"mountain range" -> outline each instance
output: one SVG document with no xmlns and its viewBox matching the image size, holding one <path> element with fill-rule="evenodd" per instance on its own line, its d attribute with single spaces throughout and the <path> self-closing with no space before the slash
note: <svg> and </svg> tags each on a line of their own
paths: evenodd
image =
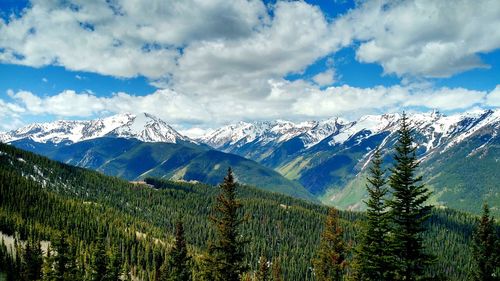
<svg viewBox="0 0 500 281">
<path fill-rule="evenodd" d="M 223 173 L 225 168 L 230 165 L 243 177 L 242 181 L 262 188 L 312 200 L 316 200 L 345 209 L 362 209 L 365 196 L 365 178 L 370 158 L 377 147 L 383 152 L 386 168 L 390 167 L 392 160 L 392 147 L 396 140 L 401 114 L 368 115 L 352 122 L 338 117 L 319 121 L 294 122 L 282 120 L 258 122 L 241 122 L 224 126 L 196 139 L 192 139 L 179 133 L 162 120 L 146 113 L 141 115 L 123 114 L 90 121 L 59 121 L 41 124 L 33 124 L 10 132 L 0 133 L 0 141 L 12 144 L 69 164 L 90 168 L 129 179 L 136 179 L 152 176 L 214 183 Z M 489 202 L 493 212 L 499 212 L 500 200 L 497 175 L 500 171 L 500 109 L 468 112 L 449 116 L 436 112 L 408 114 L 415 134 L 418 156 L 421 162 L 420 172 L 433 191 L 432 203 L 471 211 L 478 210 L 483 201 Z"/>
</svg>

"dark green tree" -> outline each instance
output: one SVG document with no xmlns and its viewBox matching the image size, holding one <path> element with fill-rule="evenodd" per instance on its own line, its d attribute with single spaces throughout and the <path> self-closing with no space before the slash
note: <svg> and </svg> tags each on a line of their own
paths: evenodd
<svg viewBox="0 0 500 281">
<path fill-rule="evenodd" d="M 236 199 L 237 187 L 231 168 L 229 168 L 223 183 L 219 185 L 220 193 L 217 197 L 213 212 L 210 218 L 216 229 L 216 239 L 209 249 L 208 270 L 211 275 L 211 279 L 217 281 L 237 281 L 248 268 L 244 263 L 244 256 L 243 247 L 246 241 L 242 240 L 239 233 L 239 226 L 245 221 L 240 217 L 239 212 L 242 207 L 241 203 Z"/>
<path fill-rule="evenodd" d="M 191 280 L 191 275 L 192 275 L 190 263 L 191 259 L 188 255 L 187 247 L 184 230 L 183 224 L 180 220 L 176 222 L 175 233 L 175 243 L 168 256 L 166 269 L 168 272 L 166 280 L 173 281 L 184 281 Z"/>
<path fill-rule="evenodd" d="M 116 247 L 111 247 L 109 253 L 108 259 L 107 272 L 105 280 L 108 281 L 119 281 L 120 279 L 121 274 L 122 270 L 122 263 L 123 261 L 120 253 Z"/>
<path fill-rule="evenodd" d="M 403 280 L 408 281 L 419 280 L 425 277 L 425 271 L 433 259 L 425 252 L 425 247 L 423 241 L 423 235 L 425 231 L 425 223 L 430 216 L 431 206 L 426 203 L 431 193 L 426 186 L 421 183 L 422 177 L 416 175 L 416 171 L 419 165 L 416 155 L 416 148 L 411 128 L 407 116 L 403 113 L 400 125 L 398 141 L 395 146 L 394 165 L 391 171 L 392 173 L 389 180 L 389 184 L 392 190 L 393 198 L 389 201 L 393 226 L 392 247 L 392 256 L 395 257 L 395 266 L 396 280 Z"/>
<path fill-rule="evenodd" d="M 52 240 L 53 246 L 56 254 L 53 258 L 54 262 L 54 266 L 53 275 L 55 281 L 72 281 L 79 280 L 79 276 L 77 275 L 77 271 L 75 261 L 75 250 L 70 244 L 68 240 L 68 236 L 62 231 L 56 238 Z"/>
<path fill-rule="evenodd" d="M 94 244 L 94 251 L 92 257 L 92 268 L 91 273 L 93 281 L 101 281 L 105 280 L 107 272 L 107 266 L 108 260 L 106 252 L 106 248 L 105 237 L 104 232 L 101 231 L 97 236 L 97 238 Z"/>
<path fill-rule="evenodd" d="M 490 213 L 488 205 L 484 204 L 483 209 L 483 213 L 474 233 L 473 240 L 473 254 L 475 263 L 472 274 L 475 281 L 489 281 L 500 280 L 500 276 L 496 276 L 495 272 L 499 272 L 498 267 L 500 267 L 500 262 L 499 258 L 500 252 L 498 239 L 498 235 L 495 228 L 495 222 L 493 217 L 490 217 Z"/>
<path fill-rule="evenodd" d="M 268 262 L 265 256 L 261 256 L 259 260 L 259 267 L 256 276 L 257 281 L 268 281 L 269 279 L 269 271 Z"/>
<path fill-rule="evenodd" d="M 391 214 L 386 203 L 386 198 L 388 190 L 385 186 L 386 182 L 382 165 L 382 161 L 379 149 L 378 150 L 373 154 L 372 165 L 369 170 L 368 183 L 366 187 L 369 197 L 369 199 L 365 202 L 367 206 L 366 219 L 361 235 L 360 244 L 356 250 L 357 258 L 356 256 L 357 267 L 356 280 L 385 281 L 393 280 L 393 267 L 394 261 L 390 249 L 391 244 L 390 239 L 390 222 Z"/>
<path fill-rule="evenodd" d="M 29 239 L 26 243 L 22 256 L 23 256 L 22 261 L 22 278 L 25 280 L 31 280 L 29 281 L 40 280 L 42 276 L 43 257 L 40 242 Z"/>
<path fill-rule="evenodd" d="M 343 229 L 340 227 L 338 211 L 333 207 L 329 209 L 325 224 L 325 226 L 321 236 L 320 245 L 317 252 L 317 256 L 313 261 L 314 273 L 318 281 L 338 281 L 343 280 L 346 267 L 346 251 L 347 247 L 345 242 L 343 239 Z"/>
<path fill-rule="evenodd" d="M 50 281 L 54 280 L 54 269 L 53 271 L 54 259 L 53 255 L 50 245 L 47 249 L 47 253 L 43 260 L 42 275 L 42 280 L 45 281 Z"/>
</svg>

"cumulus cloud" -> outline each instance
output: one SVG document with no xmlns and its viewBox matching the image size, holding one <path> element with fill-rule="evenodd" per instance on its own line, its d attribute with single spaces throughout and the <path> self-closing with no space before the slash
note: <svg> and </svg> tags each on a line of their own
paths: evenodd
<svg viewBox="0 0 500 281">
<path fill-rule="evenodd" d="M 497 85 L 495 89 L 488 95 L 487 101 L 487 105 L 494 107 L 500 107 L 500 85 Z"/>
<path fill-rule="evenodd" d="M 220 0 L 186 1 L 149 1 L 145 4 L 135 0 L 97 1 L 73 0 L 75 1 L 32 1 L 32 7 L 26 10 L 20 17 L 0 22 L 0 61 L 39 67 L 52 64 L 60 65 L 72 70 L 82 70 L 123 77 L 130 77 L 141 75 L 151 78 L 159 78 L 173 72 L 182 47 L 194 40 L 202 40 L 237 39 L 250 33 L 256 24 L 260 23 L 265 12 L 265 6 L 258 1 L 224 1 Z"/>
<path fill-rule="evenodd" d="M 40 97 L 25 91 L 9 94 L 14 101 L 10 103 L 0 99 L 3 111 L 0 111 L 0 118 L 15 114 L 15 116 L 48 114 L 65 117 L 88 117 L 108 115 L 116 113 L 129 112 L 135 113 L 148 112 L 160 117 L 190 136 L 199 136 L 208 128 L 240 120 L 263 120 L 281 118 L 295 121 L 327 118 L 335 116 L 346 116 L 353 118 L 369 113 L 381 113 L 415 109 L 424 110 L 437 109 L 444 112 L 452 112 L 480 107 L 498 106 L 500 99 L 500 85 L 490 92 L 469 90 L 462 88 L 440 88 L 436 89 L 421 85 L 393 86 L 388 87 L 380 86 L 369 88 L 359 88 L 346 85 L 323 88 L 300 79 L 293 82 L 281 79 L 268 81 L 272 93 L 267 98 L 250 101 L 240 101 L 232 99 L 215 99 L 204 96 L 194 97 L 180 94 L 172 90 L 158 90 L 148 95 L 138 96 L 125 93 L 117 93 L 109 97 L 97 97 L 89 93 L 78 93 L 68 90 L 52 96 Z"/>
<path fill-rule="evenodd" d="M 319 73 L 312 77 L 312 80 L 317 84 L 321 86 L 325 86 L 333 84 L 335 81 L 335 72 L 333 69 L 329 69 L 325 71 L 320 73 Z"/>
<path fill-rule="evenodd" d="M 156 83 L 173 84 L 185 92 L 216 94 L 222 90 L 226 92 L 261 93 L 269 89 L 265 84 L 268 79 L 277 79 L 288 73 L 300 72 L 316 60 L 347 46 L 356 46 L 356 56 L 359 61 L 380 64 L 386 73 L 430 77 L 445 77 L 474 68 L 488 67 L 478 55 L 500 48 L 500 2 L 488 0 L 469 1 L 465 0 L 450 1 L 412 0 L 395 1 L 387 0 L 364 1 L 347 14 L 328 20 L 319 8 L 301 1 L 285 1 L 267 6 L 260 0 L 197 0 L 175 1 L 152 0 L 145 4 L 135 0 L 94 1 L 74 0 L 69 1 L 36 1 L 18 17 L 0 21 L 0 61 L 39 67 L 45 65 L 60 65 L 72 70 L 81 70 L 122 77 L 146 76 Z"/>
<path fill-rule="evenodd" d="M 352 37 L 347 41 L 357 41 L 361 43 L 356 51 L 356 56 L 359 61 L 369 63 L 377 63 L 382 65 L 385 73 L 392 73 L 399 76 L 448 77 L 454 74 L 475 68 L 489 67 L 480 59 L 479 54 L 490 52 L 500 47 L 500 2 L 488 0 L 469 1 L 465 0 L 449 1 L 417 0 L 393 1 L 376 0 L 378 1 L 366 1 L 359 7 L 337 21 L 335 30 L 342 30 Z"/>
<path fill-rule="evenodd" d="M 347 85 L 330 87 L 342 73 L 336 73 L 330 60 L 326 69 L 311 78 L 312 82 L 301 80 L 291 82 L 283 78 L 290 74 L 302 74 L 310 65 L 347 47 L 354 47 L 358 61 L 381 64 L 385 73 L 398 75 L 405 81 L 415 81 L 414 77 L 445 77 L 474 68 L 488 67 L 478 55 L 500 48 L 500 2 L 488 0 L 467 1 L 391 0 L 357 1 L 358 5 L 345 14 L 334 18 L 327 18 L 320 8 L 302 1 L 280 1 L 266 6 L 261 0 L 195 0 L 177 1 L 151 0 L 146 3 L 136 0 L 90 1 L 83 0 L 59 1 L 34 1 L 21 15 L 0 21 L 0 62 L 32 66 L 59 65 L 71 70 L 86 71 L 126 78 L 143 76 L 160 89 L 144 97 L 119 92 L 103 98 L 89 92 L 78 93 L 70 90 L 46 96 L 24 91 L 9 94 L 11 101 L 2 100 L 0 116 L 49 115 L 68 117 L 86 117 L 122 112 L 151 112 L 174 124 L 221 124 L 236 120 L 320 118 L 343 114 L 377 113 L 411 107 L 427 109 L 436 108 L 446 111 L 462 110 L 478 106 L 500 106 L 499 88 L 491 92 L 454 88 L 435 88 L 431 85 L 417 86 L 411 83 L 388 87 L 382 86 L 360 88 Z"/>
</svg>

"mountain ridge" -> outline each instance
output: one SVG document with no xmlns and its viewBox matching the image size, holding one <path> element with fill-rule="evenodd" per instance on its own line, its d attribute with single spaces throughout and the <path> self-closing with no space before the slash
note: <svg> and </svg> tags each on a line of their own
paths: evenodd
<svg viewBox="0 0 500 281">
<path fill-rule="evenodd" d="M 87 167 L 100 163 L 99 168 L 107 161 L 113 161 L 117 168 L 107 165 L 103 171 L 115 170 L 114 176 L 127 171 L 126 178 L 151 175 L 181 178 L 186 175 L 199 179 L 212 179 L 219 162 L 229 164 L 233 154 L 252 160 L 277 172 L 292 182 L 298 183 L 323 203 L 346 209 L 362 209 L 365 196 L 364 181 L 368 165 L 375 149 L 381 149 L 386 169 L 390 168 L 393 153 L 392 148 L 397 139 L 397 131 L 399 127 L 400 113 L 366 115 L 355 121 L 348 121 L 337 117 L 321 121 L 307 121 L 298 123 L 282 120 L 273 121 L 243 122 L 224 126 L 202 137 L 194 139 L 177 137 L 172 140 L 183 145 L 205 146 L 205 150 L 215 149 L 229 154 L 222 159 L 210 153 L 196 152 L 202 158 L 172 153 L 173 158 L 157 159 L 148 154 L 130 156 L 130 151 L 120 151 L 124 155 L 99 154 L 102 148 L 86 150 L 77 149 L 77 155 L 60 148 L 56 159 L 67 163 Z M 452 206 L 459 209 L 474 209 L 484 201 L 491 203 L 493 212 L 500 212 L 500 197 L 495 179 L 496 171 L 500 171 L 500 109 L 467 112 L 448 116 L 437 111 L 407 114 L 414 132 L 417 156 L 421 163 L 421 168 L 418 172 L 425 175 L 424 182 L 434 189 L 433 202 L 441 206 Z M 75 147 L 75 144 L 97 140 L 102 137 L 78 140 L 61 137 L 58 130 L 50 126 L 48 131 L 37 136 L 37 125 L 32 125 L 9 133 L 19 139 L 10 142 L 20 147 L 49 156 L 52 144 Z M 162 134 L 154 131 L 159 128 L 172 128 L 163 122 L 144 115 L 151 123 L 135 123 L 151 125 L 145 127 L 126 125 L 114 126 L 117 128 L 96 131 L 108 138 L 138 139 L 144 143 L 164 140 L 151 137 Z M 127 161 L 143 161 L 146 156 L 144 164 L 151 161 L 151 171 L 146 170 L 138 174 L 133 166 L 131 175 L 124 167 L 131 166 Z M 8 133 L 0 134 L 0 140 L 5 140 Z M 57 121 L 50 124 L 65 124 L 64 121 Z M 47 143 L 35 143 L 41 139 Z M 53 136 L 58 142 L 50 141 Z M 187 158 L 194 163 L 184 162 Z M 99 122 L 94 123 L 98 129 Z M 29 132 L 35 133 L 31 138 Z M 464 167 L 455 163 L 463 163 Z"/>
<path fill-rule="evenodd" d="M 82 141 L 103 137 L 115 137 L 134 138 L 146 142 L 164 142 L 168 143 L 187 142 L 197 143 L 195 141 L 179 133 L 164 121 L 154 115 L 147 113 L 138 114 L 125 113 L 103 118 L 88 120 L 82 120 L 68 121 L 62 120 L 46 123 L 34 123 L 18 129 L 8 132 L 0 133 L 0 141 L 5 143 L 28 138 L 40 143 L 76 143 Z"/>
</svg>

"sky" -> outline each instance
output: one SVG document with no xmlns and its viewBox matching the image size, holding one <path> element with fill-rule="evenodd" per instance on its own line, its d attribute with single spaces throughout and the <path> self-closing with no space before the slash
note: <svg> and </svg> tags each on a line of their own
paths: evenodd
<svg viewBox="0 0 500 281">
<path fill-rule="evenodd" d="M 32 122 L 45 122 L 60 119 L 93 119 L 126 112 L 137 113 L 146 112 L 156 115 L 187 135 L 196 136 L 211 128 L 240 121 L 284 119 L 294 121 L 325 119 L 337 116 L 352 120 L 363 115 L 405 111 L 420 112 L 435 110 L 448 114 L 500 107 L 500 0 L 371 0 L 325 0 L 295 1 L 225 0 L 0 0 L 0 130 L 11 130 Z"/>
</svg>

